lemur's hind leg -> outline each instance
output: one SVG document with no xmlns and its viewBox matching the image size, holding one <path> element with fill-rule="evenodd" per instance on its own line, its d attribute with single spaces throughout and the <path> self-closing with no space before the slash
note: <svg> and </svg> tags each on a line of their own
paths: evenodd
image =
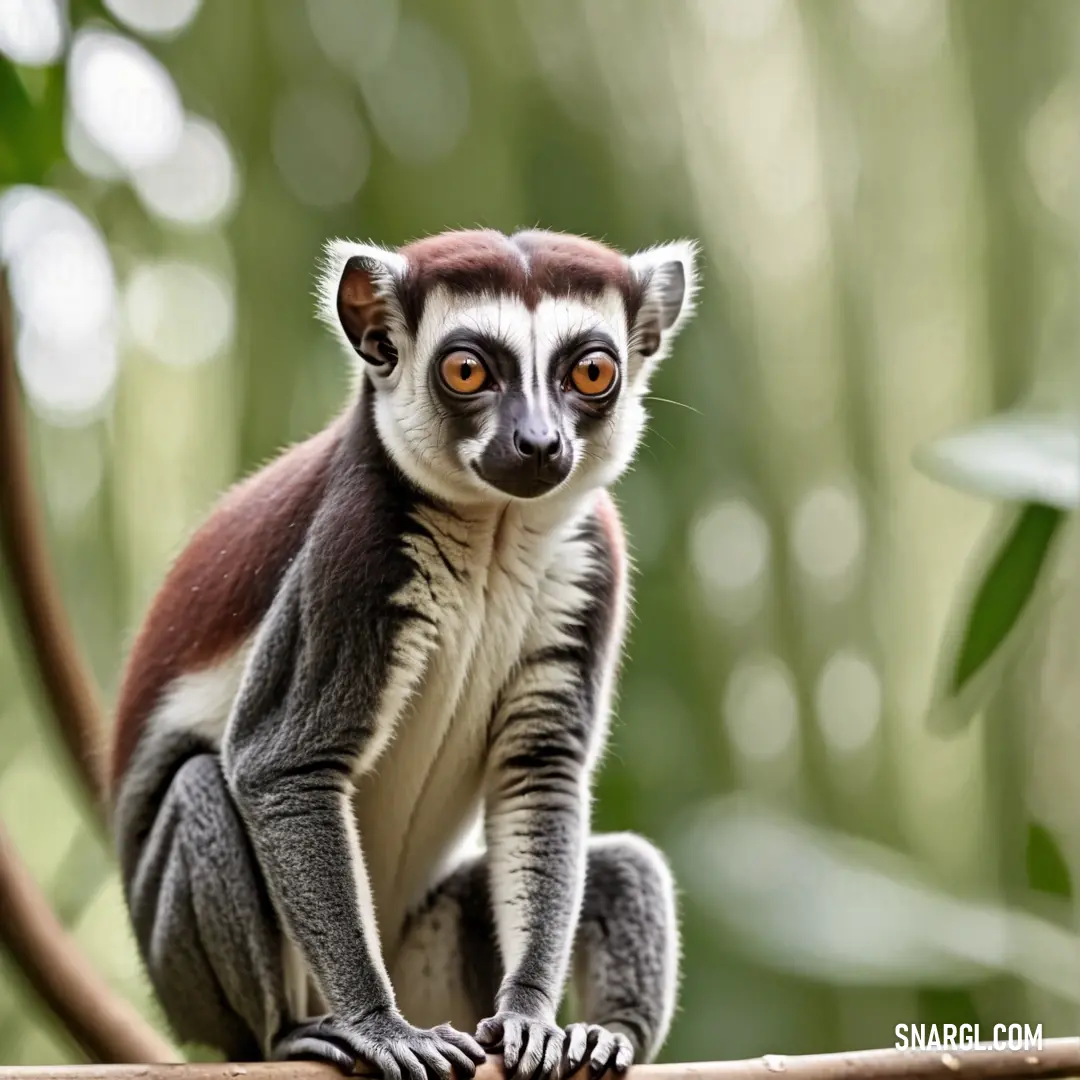
<svg viewBox="0 0 1080 1080">
<path fill-rule="evenodd" d="M 651 843 L 632 833 L 595 836 L 590 843 L 584 901 L 575 944 L 572 975 L 580 1024 L 571 1025 L 569 1046 L 573 1060 L 589 1057 L 602 1066 L 610 1051 L 603 1043 L 603 1034 L 590 1029 L 593 1024 L 628 1040 L 633 1049 L 633 1059 L 639 1063 L 653 1059 L 666 1038 L 675 1007 L 678 980 L 679 954 L 674 884 L 665 859 Z M 622 1067 L 626 1055 L 616 1052 L 615 1062 Z M 584 1040 L 585 1054 L 578 1053 Z"/>
<path fill-rule="evenodd" d="M 179 1038 L 216 1047 L 231 1060 L 254 1060 L 270 1055 L 281 1028 L 288 1027 L 283 966 L 282 936 L 239 816 L 225 785 L 217 757 L 207 752 L 188 759 L 174 775 L 143 848 L 128 893 L 135 930 L 152 984 Z"/>
<path fill-rule="evenodd" d="M 663 857 L 649 842 L 629 834 L 594 837 L 589 846 L 585 895 L 575 943 L 572 973 L 577 1009 L 582 1021 L 568 1028 L 567 1051 L 576 1063 L 590 1057 L 601 1069 L 610 1064 L 625 1068 L 630 1051 L 637 1062 L 650 1060 L 665 1039 L 674 1009 L 679 959 L 673 883 Z M 486 861 L 480 855 L 460 865 L 437 886 L 406 926 L 404 940 L 393 961 L 391 975 L 403 1013 L 412 1023 L 425 1026 L 448 1021 L 460 1030 L 471 1030 L 492 1013 L 496 992 L 504 971 L 494 926 Z"/>
</svg>

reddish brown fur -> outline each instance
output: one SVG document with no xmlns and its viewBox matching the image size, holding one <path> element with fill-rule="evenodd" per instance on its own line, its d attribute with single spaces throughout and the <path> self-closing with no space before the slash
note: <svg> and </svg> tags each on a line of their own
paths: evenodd
<svg viewBox="0 0 1080 1080">
<path fill-rule="evenodd" d="M 111 764 L 113 785 L 123 775 L 146 722 L 168 686 L 181 675 L 204 669 L 225 657 L 254 630 L 270 606 L 284 572 L 297 553 L 325 489 L 330 466 L 341 437 L 342 425 L 340 421 L 294 448 L 230 490 L 178 558 L 152 604 L 131 651 L 120 690 Z"/>
<path fill-rule="evenodd" d="M 427 294 L 439 284 L 458 292 L 509 294 L 520 298 L 531 311 L 544 295 L 595 297 L 611 286 L 623 296 L 629 321 L 633 324 L 642 301 L 642 287 L 632 274 L 626 257 L 612 248 L 586 238 L 542 231 L 527 231 L 508 236 L 493 230 L 473 230 L 442 234 L 416 241 L 400 250 L 408 262 L 408 272 L 400 293 L 406 317 L 413 330 L 418 326 Z"/>
<path fill-rule="evenodd" d="M 596 509 L 597 517 L 607 540 L 611 556 L 611 566 L 615 583 L 620 586 L 626 575 L 626 540 L 621 518 L 618 508 L 609 492 L 605 490 L 599 493 Z"/>
</svg>

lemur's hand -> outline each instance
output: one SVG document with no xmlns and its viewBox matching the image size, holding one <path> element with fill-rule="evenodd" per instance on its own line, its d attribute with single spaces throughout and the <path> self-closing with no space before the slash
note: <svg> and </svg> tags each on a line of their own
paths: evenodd
<svg viewBox="0 0 1080 1080">
<path fill-rule="evenodd" d="M 432 1076 L 447 1080 L 473 1077 L 478 1064 L 486 1060 L 485 1052 L 470 1035 L 458 1031 L 447 1024 L 429 1030 L 413 1027 L 397 1012 L 371 1013 L 355 1023 L 344 1023 L 325 1017 L 294 1029 L 276 1045 L 273 1056 L 277 1060 L 302 1058 L 324 1060 L 339 1067 L 347 1074 L 353 1073 L 359 1060 L 380 1070 L 384 1080 L 429 1080 Z"/>
<path fill-rule="evenodd" d="M 633 1060 L 634 1050 L 629 1038 L 621 1032 L 613 1032 L 596 1024 L 575 1023 L 566 1028 L 566 1076 L 576 1071 L 587 1058 L 593 1075 L 598 1077 L 610 1069 L 619 1074 L 626 1072 Z"/>
<path fill-rule="evenodd" d="M 501 1042 L 505 1072 L 517 1080 L 557 1080 L 561 1073 L 565 1035 L 563 1029 L 543 1019 L 510 1010 L 501 1010 L 494 1016 L 481 1022 L 476 1031 L 477 1042 L 489 1049 L 497 1049 Z"/>
</svg>

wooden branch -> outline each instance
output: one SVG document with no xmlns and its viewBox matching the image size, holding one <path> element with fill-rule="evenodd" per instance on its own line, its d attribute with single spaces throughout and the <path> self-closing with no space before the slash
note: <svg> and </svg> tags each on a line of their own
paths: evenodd
<svg viewBox="0 0 1080 1080">
<path fill-rule="evenodd" d="M 748 1060 L 636 1066 L 630 1070 L 627 1080 L 952 1080 L 957 1077 L 979 1080 L 1029 1080 L 1080 1076 L 1080 1039 L 1076 1038 L 1044 1039 L 1041 1051 L 1000 1051 L 984 1048 L 941 1051 L 881 1050 L 790 1057 L 772 1056 Z M 68 1067 L 0 1068 L 0 1080 L 170 1080 L 332 1080 L 342 1075 L 331 1066 L 305 1063 L 220 1064 L 194 1063 L 177 1065 L 75 1066 Z M 477 1070 L 476 1080 L 506 1080 L 499 1058 L 491 1058 Z M 587 1067 L 574 1074 L 574 1080 L 589 1080 Z"/>
<path fill-rule="evenodd" d="M 14 353 L 13 316 L 5 275 L 0 269 L 0 543 L 35 664 L 55 722 L 100 825 L 105 821 L 106 792 L 101 711 L 94 683 L 82 659 L 55 583 L 32 481 L 26 427 Z M 0 829 L 0 939 L 29 982 L 92 1059 L 123 1062 L 176 1061 L 179 1056 L 132 1007 L 99 978 L 57 919 L 9 840 Z"/>
<path fill-rule="evenodd" d="M 14 355 L 12 311 L 5 276 L 0 271 L 0 543 L 41 683 L 60 733 L 100 824 L 104 817 L 106 784 L 103 758 L 101 713 L 94 684 L 83 662 L 61 602 L 47 555 L 43 529 L 32 484 L 26 427 Z M 178 1053 L 97 975 L 54 914 L 5 833 L 0 828 L 0 940 L 37 993 L 92 1059 L 123 1062 L 178 1061 Z"/>
<path fill-rule="evenodd" d="M 32 483 L 25 418 L 15 362 L 12 307 L 5 277 L 0 271 L 0 550 L 4 557 L 37 671 L 62 739 L 99 815 L 105 805 L 106 782 L 104 765 L 102 713 L 94 684 L 84 662 L 62 603 L 48 558 L 44 531 Z"/>
<path fill-rule="evenodd" d="M 150 1027 L 143 1018 L 99 977 L 54 914 L 4 831 L 0 827 L 0 940 L 34 988 L 92 1060 L 128 1062 L 174 1062 L 181 1059 L 175 1050 Z"/>
</svg>

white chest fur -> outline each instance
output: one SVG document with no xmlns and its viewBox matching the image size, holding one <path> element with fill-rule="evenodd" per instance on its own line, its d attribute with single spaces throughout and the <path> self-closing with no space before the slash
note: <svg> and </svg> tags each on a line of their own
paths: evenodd
<svg viewBox="0 0 1080 1080">
<path fill-rule="evenodd" d="M 517 505 L 477 521 L 427 513 L 418 519 L 423 531 L 408 540 L 419 572 L 399 599 L 420 614 L 398 642 L 398 675 L 384 697 L 383 708 L 396 714 L 373 766 L 358 778 L 354 806 L 385 953 L 392 956 L 405 916 L 454 854 L 456 843 L 475 821 L 481 802 L 492 711 L 541 615 L 541 594 L 551 587 L 551 569 L 561 558 L 573 527 L 530 518 Z"/>
</svg>

